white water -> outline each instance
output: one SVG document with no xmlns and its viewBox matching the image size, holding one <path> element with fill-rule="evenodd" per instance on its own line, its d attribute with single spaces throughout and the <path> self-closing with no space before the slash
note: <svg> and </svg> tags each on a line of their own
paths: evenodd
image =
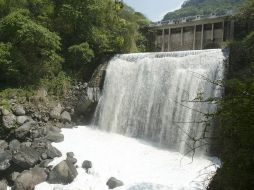
<svg viewBox="0 0 254 190">
<path fill-rule="evenodd" d="M 45 183 L 38 185 L 35 190 L 63 190 L 90 190 L 108 190 L 106 183 L 109 178 L 113 176 L 123 181 L 126 185 L 116 190 L 204 190 L 209 178 L 214 174 L 218 166 L 218 160 L 210 158 L 212 162 L 206 158 L 196 158 L 191 164 L 191 159 L 183 156 L 179 153 L 161 149 L 143 141 L 137 139 L 126 137 L 116 134 L 112 134 L 82 126 L 75 129 L 64 129 L 63 133 L 65 137 L 65 141 L 58 144 L 53 144 L 64 154 L 70 151 L 74 152 L 75 156 L 78 160 L 79 169 L 78 170 L 79 175 L 72 184 L 66 186 L 58 185 L 52 185 Z M 91 160 L 93 163 L 93 169 L 90 174 L 86 174 L 85 170 L 81 168 L 83 160 Z M 52 164 L 54 165 L 66 158 L 64 156 L 55 160 Z"/>
<path fill-rule="evenodd" d="M 206 147 L 202 145 L 209 143 L 205 140 L 201 140 L 195 144 L 191 138 L 199 139 L 204 135 L 207 137 L 211 134 L 212 129 L 207 130 L 204 134 L 205 129 L 204 123 L 199 123 L 205 119 L 203 113 L 212 113 L 217 107 L 213 104 L 192 102 L 201 93 L 204 99 L 208 98 L 220 97 L 222 90 L 217 86 L 207 80 L 214 81 L 222 80 L 224 72 L 224 61 L 225 57 L 222 50 L 215 50 L 193 51 L 166 53 L 153 53 L 118 55 L 108 65 L 104 87 L 103 94 L 96 111 L 95 124 L 101 129 L 108 131 L 122 134 L 126 136 L 142 138 L 150 142 L 155 142 L 169 148 L 173 148 L 182 153 L 186 153 L 192 148 L 201 146 L 201 152 L 206 151 Z"/>
<path fill-rule="evenodd" d="M 73 183 L 65 186 L 43 183 L 37 186 L 36 190 L 107 190 L 106 182 L 112 176 L 124 181 L 125 185 L 117 190 L 204 190 L 219 165 L 218 160 L 209 158 L 204 156 L 207 147 L 200 150 L 202 156 L 194 158 L 193 163 L 190 157 L 185 157 L 180 153 L 185 153 L 191 148 L 208 143 L 207 139 L 193 143 L 192 138 L 199 139 L 203 134 L 208 138 L 214 129 L 210 128 L 204 133 L 204 124 L 198 122 L 204 120 L 203 113 L 215 111 L 216 105 L 192 102 L 200 93 L 204 98 L 221 97 L 222 90 L 206 80 L 215 81 L 223 79 L 224 65 L 224 53 L 220 50 L 207 50 L 205 51 L 194 51 L 170 53 L 155 53 L 120 55 L 111 60 L 107 70 L 103 93 L 96 111 L 94 121 L 95 127 L 79 127 L 75 129 L 64 129 L 65 142 L 54 145 L 64 154 L 70 151 L 75 153 L 79 167 L 84 160 L 91 160 L 93 164 L 93 169 L 89 175 L 82 168 L 78 169 L 79 174 Z M 58 163 L 66 157 L 54 160 L 53 165 Z"/>
</svg>

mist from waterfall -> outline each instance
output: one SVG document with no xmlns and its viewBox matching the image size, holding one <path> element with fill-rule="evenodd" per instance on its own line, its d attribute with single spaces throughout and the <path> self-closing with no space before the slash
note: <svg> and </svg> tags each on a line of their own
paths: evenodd
<svg viewBox="0 0 254 190">
<path fill-rule="evenodd" d="M 195 147 L 199 147 L 201 152 L 207 151 L 208 140 L 213 131 L 212 127 L 207 127 L 207 123 L 203 123 L 206 119 L 205 114 L 214 112 L 217 106 L 211 102 L 207 103 L 199 100 L 204 100 L 208 98 L 221 97 L 223 90 L 212 82 L 223 80 L 225 55 L 221 49 L 215 50 L 190 51 L 166 53 L 152 53 L 130 54 L 118 55 L 111 60 L 107 69 L 103 92 L 96 111 L 95 118 L 95 125 L 101 129 L 107 131 L 121 134 L 132 137 L 144 139 L 150 142 L 157 143 L 167 148 L 175 149 L 183 154 Z"/>
</svg>

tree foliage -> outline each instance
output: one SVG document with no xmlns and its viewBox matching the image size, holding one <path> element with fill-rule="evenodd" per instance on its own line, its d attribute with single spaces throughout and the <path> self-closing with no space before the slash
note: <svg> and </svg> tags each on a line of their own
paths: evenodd
<svg viewBox="0 0 254 190">
<path fill-rule="evenodd" d="M 209 187 L 210 190 L 249 190 L 253 189 L 254 181 L 253 182 L 254 174 L 254 114 L 254 44 L 254 29 L 249 34 L 235 41 L 230 44 L 231 53 L 230 54 L 228 75 L 225 84 L 226 93 L 224 98 L 220 102 L 220 109 L 217 114 L 220 121 L 220 135 L 219 142 L 221 150 L 219 155 L 223 164 L 217 173 Z M 253 2 L 244 7 L 237 17 L 238 17 L 239 21 L 246 22 L 252 22 L 251 17 L 254 6 Z"/>
<path fill-rule="evenodd" d="M 141 27 L 148 24 L 147 20 L 142 14 L 138 14 L 132 9 L 123 4 L 116 3 L 111 0 L 0 0 L 0 44 L 1 72 L 0 83 L 10 85 L 29 85 L 40 84 L 40 80 L 44 78 L 53 78 L 59 76 L 59 72 L 63 71 L 78 80 L 83 79 L 89 79 L 94 68 L 99 64 L 101 59 L 116 53 L 141 51 L 145 49 L 144 44 L 145 38 L 140 31 Z"/>
<path fill-rule="evenodd" d="M 46 28 L 36 23 L 29 17 L 25 11 L 16 11 L 11 13 L 5 17 L 0 21 L 0 41 L 5 44 L 9 47 L 7 49 L 5 45 L 5 50 L 8 51 L 9 56 L 7 60 L 9 66 L 7 72 L 2 72 L 7 74 L 5 80 L 10 82 L 22 84 L 26 84 L 37 83 L 40 78 L 44 76 L 52 75 L 60 71 L 60 63 L 62 59 L 57 53 L 58 50 L 60 50 L 60 40 L 59 36 L 51 32 Z"/>
</svg>

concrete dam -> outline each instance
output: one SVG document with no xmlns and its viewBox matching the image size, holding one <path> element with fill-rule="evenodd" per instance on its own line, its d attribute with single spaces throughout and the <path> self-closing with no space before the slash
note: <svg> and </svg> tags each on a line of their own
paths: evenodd
<svg viewBox="0 0 254 190">
<path fill-rule="evenodd" d="M 214 16 L 203 18 L 197 15 L 194 19 L 186 18 L 180 20 L 168 21 L 163 21 L 151 24 L 150 29 L 152 36 L 153 41 L 154 51 L 161 52 L 179 51 L 190 50 L 198 50 L 219 48 L 223 48 L 223 44 L 227 41 L 234 39 L 234 21 L 227 16 L 216 17 Z"/>
</svg>

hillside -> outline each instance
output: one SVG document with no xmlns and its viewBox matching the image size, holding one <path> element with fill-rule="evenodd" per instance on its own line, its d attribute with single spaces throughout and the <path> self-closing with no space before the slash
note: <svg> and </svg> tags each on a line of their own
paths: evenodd
<svg viewBox="0 0 254 190">
<path fill-rule="evenodd" d="M 239 6 L 240 6 L 247 0 L 186 0 L 181 7 L 181 9 L 177 10 L 176 11 L 167 13 L 164 17 L 163 20 L 177 19 L 184 17 L 199 15 L 204 15 L 206 16 L 212 14 L 220 15 L 224 15 L 233 12 L 237 10 Z"/>
</svg>

